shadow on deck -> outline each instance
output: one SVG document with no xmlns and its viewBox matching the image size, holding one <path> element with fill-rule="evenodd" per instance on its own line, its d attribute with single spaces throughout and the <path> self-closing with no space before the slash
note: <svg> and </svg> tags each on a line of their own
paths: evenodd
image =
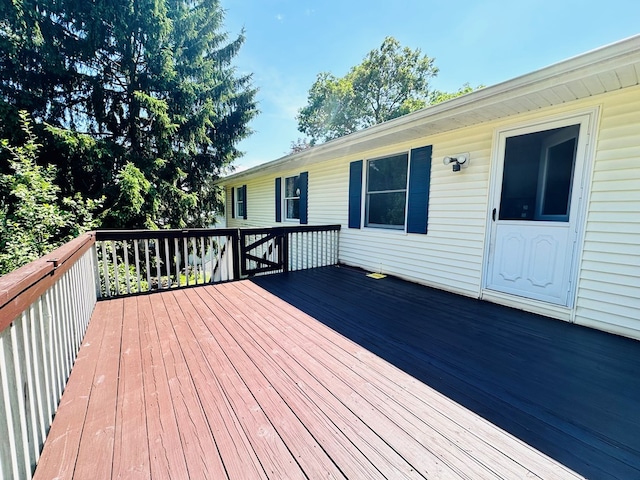
<svg viewBox="0 0 640 480">
<path fill-rule="evenodd" d="M 589 478 L 640 479 L 640 342 L 563 322 L 421 286 L 390 277 L 380 280 L 368 279 L 362 271 L 345 267 L 332 267 L 289 274 L 255 278 L 255 283 L 450 398 L 575 471 Z"/>
</svg>

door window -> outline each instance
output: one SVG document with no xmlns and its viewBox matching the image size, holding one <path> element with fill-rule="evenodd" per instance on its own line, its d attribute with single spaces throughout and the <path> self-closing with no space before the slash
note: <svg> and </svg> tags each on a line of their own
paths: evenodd
<svg viewBox="0 0 640 480">
<path fill-rule="evenodd" d="M 579 128 L 579 124 L 565 127 L 510 137 L 506 139 L 503 180 L 499 219 L 505 220 L 552 221 L 569 222 L 570 202 Z"/>
</svg>

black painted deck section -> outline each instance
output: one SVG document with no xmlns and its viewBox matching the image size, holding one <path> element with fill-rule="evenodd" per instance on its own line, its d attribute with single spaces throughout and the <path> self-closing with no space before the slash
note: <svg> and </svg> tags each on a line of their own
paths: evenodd
<svg viewBox="0 0 640 480">
<path fill-rule="evenodd" d="M 421 286 L 390 277 L 380 280 L 368 279 L 362 271 L 345 267 L 330 267 L 279 275 L 256 277 L 254 282 L 347 337 L 580 474 L 593 479 L 640 479 L 640 342 L 563 322 Z"/>
</svg>

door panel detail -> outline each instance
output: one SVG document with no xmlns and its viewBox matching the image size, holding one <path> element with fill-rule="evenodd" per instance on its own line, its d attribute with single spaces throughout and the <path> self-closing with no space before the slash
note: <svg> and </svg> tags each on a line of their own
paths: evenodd
<svg viewBox="0 0 640 480">
<path fill-rule="evenodd" d="M 504 236 L 502 247 L 505 251 L 501 257 L 501 266 L 499 274 L 504 281 L 511 282 L 515 282 L 522 278 L 524 270 L 524 256 L 526 249 L 526 242 L 524 237 L 518 232 L 510 232 Z"/>
<path fill-rule="evenodd" d="M 531 254 L 529 266 L 530 277 L 528 277 L 534 287 L 545 288 L 553 284 L 555 266 L 558 261 L 557 253 L 559 246 L 559 241 L 558 236 L 546 235 L 539 235 L 531 240 L 530 245 Z"/>
</svg>

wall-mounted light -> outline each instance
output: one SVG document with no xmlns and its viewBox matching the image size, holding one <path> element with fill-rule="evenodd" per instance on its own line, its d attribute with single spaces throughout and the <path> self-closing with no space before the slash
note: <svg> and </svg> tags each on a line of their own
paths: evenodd
<svg viewBox="0 0 640 480">
<path fill-rule="evenodd" d="M 453 164 L 451 169 L 455 172 L 459 171 L 463 166 L 464 168 L 468 167 L 469 161 L 469 157 L 470 157 L 469 153 L 464 153 L 462 154 L 458 154 L 450 156 L 445 156 L 443 159 L 443 164 L 446 165 Z"/>
</svg>

